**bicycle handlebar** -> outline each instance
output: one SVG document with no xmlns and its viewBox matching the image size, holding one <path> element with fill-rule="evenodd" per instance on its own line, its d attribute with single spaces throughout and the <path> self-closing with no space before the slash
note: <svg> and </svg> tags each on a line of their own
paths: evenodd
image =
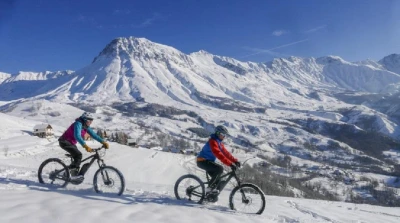
<svg viewBox="0 0 400 223">
<path fill-rule="evenodd" d="M 94 152 L 95 152 L 99 151 L 104 148 L 106 147 L 102 146 L 101 147 L 94 149 L 91 150 Z"/>
<path fill-rule="evenodd" d="M 245 163 L 250 160 L 255 158 L 257 157 L 253 157 L 249 158 L 242 163 L 241 166 L 236 168 L 235 172 L 240 169 L 244 167 Z"/>
<path fill-rule="evenodd" d="M 245 163 L 250 160 L 255 158 L 257 157 L 252 157 L 250 158 L 249 158 L 242 163 L 242 165 L 243 167 Z"/>
</svg>

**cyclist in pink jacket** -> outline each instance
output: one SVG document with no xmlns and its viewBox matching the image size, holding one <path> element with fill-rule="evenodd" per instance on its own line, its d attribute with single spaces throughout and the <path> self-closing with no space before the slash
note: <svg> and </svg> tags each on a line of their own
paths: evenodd
<svg viewBox="0 0 400 223">
<path fill-rule="evenodd" d="M 59 143 L 60 147 L 72 155 L 73 161 L 69 167 L 71 171 L 72 179 L 81 177 L 83 176 L 77 176 L 79 171 L 80 165 L 82 158 L 82 153 L 78 149 L 76 145 L 78 141 L 80 145 L 85 148 L 87 152 L 92 152 L 92 149 L 87 145 L 83 139 L 84 135 L 87 133 L 94 139 L 99 142 L 103 144 L 106 149 L 110 148 L 109 147 L 108 143 L 94 132 L 90 126 L 94 118 L 93 118 L 92 114 L 88 112 L 84 112 L 80 117 L 76 119 L 74 123 L 70 125 L 70 126 L 63 134 L 59 139 Z"/>
</svg>

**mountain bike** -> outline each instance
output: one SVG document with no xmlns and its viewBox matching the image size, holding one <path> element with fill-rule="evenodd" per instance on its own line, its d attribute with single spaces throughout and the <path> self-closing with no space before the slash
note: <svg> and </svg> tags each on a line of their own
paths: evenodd
<svg viewBox="0 0 400 223">
<path fill-rule="evenodd" d="M 210 177 L 207 173 L 207 181 L 203 182 L 200 178 L 195 175 L 191 174 L 184 175 L 177 180 L 174 187 L 174 191 L 175 195 L 178 200 L 189 200 L 201 204 L 205 201 L 210 202 L 216 202 L 220 193 L 225 187 L 231 179 L 235 179 L 237 184 L 232 190 L 229 197 L 229 205 L 232 210 L 250 214 L 261 214 L 265 208 L 265 196 L 259 187 L 251 183 L 242 183 L 237 174 L 234 170 L 222 175 L 217 179 L 218 183 L 216 187 L 218 189 L 216 192 L 206 193 L 205 190 L 205 185 L 209 185 Z M 244 165 L 247 160 L 242 164 Z"/>
<path fill-rule="evenodd" d="M 101 152 L 104 147 L 91 150 L 95 153 L 94 154 L 82 160 L 81 163 L 84 163 L 79 171 L 79 174 L 84 176 L 87 171 L 92 165 L 96 160 L 99 167 L 99 169 L 95 172 L 93 181 L 94 189 L 97 193 L 105 193 L 121 195 L 125 189 L 125 181 L 123 176 L 119 170 L 111 166 L 107 166 L 102 158 L 105 154 L 105 149 L 102 154 Z M 43 162 L 40 166 L 38 170 L 38 176 L 39 182 L 55 188 L 59 188 L 66 187 L 68 183 L 73 183 L 71 184 L 77 185 L 81 184 L 84 180 L 84 178 L 78 179 L 71 179 L 71 174 L 72 170 L 60 159 L 56 158 L 49 158 Z M 64 154 L 68 157 L 73 161 L 72 155 L 68 154 Z M 88 161 L 85 163 L 83 162 Z"/>
</svg>

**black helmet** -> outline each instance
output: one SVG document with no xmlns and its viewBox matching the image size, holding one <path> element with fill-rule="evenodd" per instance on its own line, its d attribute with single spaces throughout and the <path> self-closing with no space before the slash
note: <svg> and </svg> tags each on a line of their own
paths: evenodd
<svg viewBox="0 0 400 223">
<path fill-rule="evenodd" d="M 227 129 L 225 129 L 227 128 L 221 125 L 218 125 L 215 129 L 215 134 L 218 135 L 222 133 L 224 136 L 229 135 L 229 133 Z"/>
</svg>

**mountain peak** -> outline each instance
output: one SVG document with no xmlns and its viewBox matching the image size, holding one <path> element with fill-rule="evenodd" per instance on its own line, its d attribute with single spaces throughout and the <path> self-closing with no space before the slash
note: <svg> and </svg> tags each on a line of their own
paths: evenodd
<svg viewBox="0 0 400 223">
<path fill-rule="evenodd" d="M 381 63 L 383 67 L 392 72 L 400 74 L 400 54 L 390 54 L 379 61 L 380 65 Z"/>
<path fill-rule="evenodd" d="M 146 39 L 146 38 L 126 37 L 128 38 L 123 37 L 120 37 L 113 39 L 102 51 L 99 55 L 99 56 L 104 55 L 112 55 L 115 53 L 117 53 L 119 48 L 125 48 L 131 46 L 137 46 L 135 47 L 142 45 L 151 45 L 152 42 Z"/>
<path fill-rule="evenodd" d="M 204 50 L 199 50 L 201 51 L 195 52 L 199 54 L 212 55 L 212 54 Z"/>
<path fill-rule="evenodd" d="M 326 65 L 331 64 L 339 64 L 348 63 L 345 60 L 338 56 L 330 55 L 328 56 L 320 57 L 316 59 L 316 62 L 320 64 Z"/>
<path fill-rule="evenodd" d="M 184 54 L 172 47 L 165 45 L 153 42 L 145 38 L 131 37 L 120 37 L 113 40 L 108 44 L 92 62 L 98 61 L 97 60 L 102 57 L 122 57 L 127 55 L 133 57 L 158 58 L 163 55 L 182 55 Z"/>
<path fill-rule="evenodd" d="M 392 53 L 394 54 L 391 54 L 387 56 L 380 60 L 381 61 L 390 60 L 394 60 L 399 61 L 400 59 L 400 54 L 398 54 Z"/>
<path fill-rule="evenodd" d="M 214 56 L 214 55 L 204 50 L 199 50 L 199 51 L 191 53 L 190 56 L 201 57 L 209 58 L 213 58 Z"/>
</svg>

